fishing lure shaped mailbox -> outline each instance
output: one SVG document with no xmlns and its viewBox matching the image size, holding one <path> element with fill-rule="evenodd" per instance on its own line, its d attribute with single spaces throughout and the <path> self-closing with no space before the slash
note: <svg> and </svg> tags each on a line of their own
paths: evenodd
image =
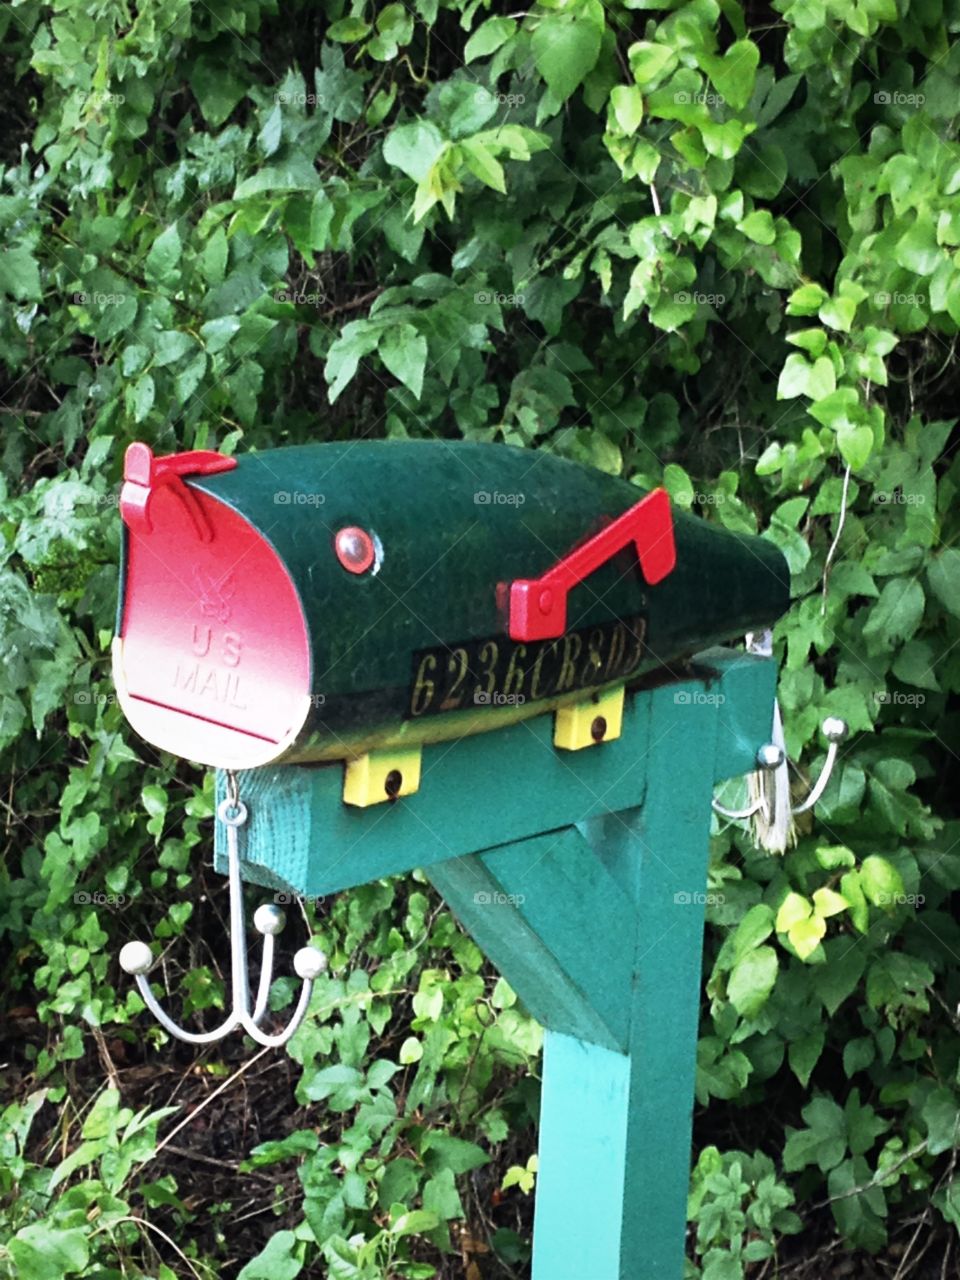
<svg viewBox="0 0 960 1280">
<path fill-rule="evenodd" d="M 268 904 L 253 916 L 265 943 L 257 997 L 249 994 L 240 879 L 293 894 L 319 896 L 419 866 L 546 1030 L 534 1251 L 534 1280 L 678 1280 L 682 1273 L 712 793 L 720 780 L 783 766 L 782 751 L 769 745 L 776 687 L 773 658 L 712 646 L 771 626 L 789 604 L 789 574 L 780 552 L 767 540 L 734 534 L 672 509 L 667 496 L 552 456 L 493 444 L 398 441 L 308 445 L 228 457 L 208 450 L 156 458 L 145 443 L 128 448 L 120 506 L 125 529 L 114 670 L 120 705 L 146 741 L 218 770 L 217 866 L 230 874 L 233 1013 L 212 1033 L 186 1033 L 164 1012 L 150 988 L 148 944 L 128 943 L 120 958 L 152 1011 L 173 1036 L 204 1043 L 240 1026 L 261 1043 L 282 1043 L 299 1024 L 326 959 L 308 945 L 293 960 L 304 984 L 292 1022 L 275 1036 L 262 1030 L 282 912 Z"/>
</svg>

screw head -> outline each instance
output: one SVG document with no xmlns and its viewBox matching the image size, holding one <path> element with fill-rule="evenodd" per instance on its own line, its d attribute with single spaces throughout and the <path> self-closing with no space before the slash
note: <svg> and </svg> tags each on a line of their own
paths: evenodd
<svg viewBox="0 0 960 1280">
<path fill-rule="evenodd" d="M 759 768 L 768 771 L 774 771 L 784 763 L 785 756 L 783 751 L 777 744 L 770 742 L 760 747 L 756 754 L 756 761 Z"/>
<path fill-rule="evenodd" d="M 849 727 L 846 721 L 839 717 L 830 716 L 824 719 L 821 728 L 826 739 L 831 743 L 838 743 L 843 741 L 847 736 L 849 732 Z"/>
<path fill-rule="evenodd" d="M 256 909 L 253 919 L 254 926 L 261 935 L 269 935 L 276 936 L 282 931 L 286 923 L 285 914 L 280 908 L 273 904 L 263 904 Z"/>
<path fill-rule="evenodd" d="M 299 949 L 295 954 L 293 960 L 294 970 L 302 980 L 314 980 L 327 969 L 328 963 L 326 954 L 310 946 L 306 946 Z"/>
<path fill-rule="evenodd" d="M 150 969 L 155 961 L 149 945 L 141 941 L 132 941 L 125 944 L 122 948 L 119 955 L 119 962 L 122 969 L 131 976 L 145 975 Z"/>
</svg>

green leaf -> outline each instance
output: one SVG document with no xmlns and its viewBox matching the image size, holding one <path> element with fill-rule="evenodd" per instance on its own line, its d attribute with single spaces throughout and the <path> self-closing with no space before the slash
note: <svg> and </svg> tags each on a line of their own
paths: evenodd
<svg viewBox="0 0 960 1280">
<path fill-rule="evenodd" d="M 960 1108 L 956 1094 L 943 1087 L 934 1090 L 923 1105 L 921 1116 L 928 1132 L 927 1147 L 929 1154 L 934 1155 L 960 1146 Z"/>
<path fill-rule="evenodd" d="M 867 463 L 873 451 L 875 441 L 873 429 L 864 425 L 856 425 L 844 420 L 837 428 L 837 440 L 842 459 L 855 471 L 862 469 Z"/>
<path fill-rule="evenodd" d="M 736 41 L 727 49 L 722 57 L 705 54 L 699 56 L 700 65 L 706 70 L 719 94 L 734 111 L 740 111 L 747 105 L 753 93 L 757 67 L 759 63 L 759 49 L 750 39 Z"/>
<path fill-rule="evenodd" d="M 598 3 L 590 3 L 572 14 L 548 12 L 541 16 L 531 39 L 531 48 L 536 68 L 558 99 L 563 102 L 573 93 L 598 61 L 603 33 L 603 7 Z"/>
<path fill-rule="evenodd" d="M 182 250 L 181 240 L 176 224 L 172 224 L 161 233 L 153 243 L 145 261 L 144 268 L 146 278 L 149 283 L 163 283 L 173 275 L 179 262 Z"/>
<path fill-rule="evenodd" d="M 330 404 L 334 403 L 344 389 L 355 375 L 361 358 L 375 350 L 379 341 L 381 330 L 367 321 L 354 321 L 345 326 L 340 336 L 333 344 L 328 353 L 324 373 L 329 386 L 328 397 Z"/>
<path fill-rule="evenodd" d="M 903 880 L 896 868 L 886 859 L 878 855 L 871 855 L 864 860 L 860 870 L 860 882 L 866 896 L 872 904 L 891 911 L 904 896 L 905 892 Z"/>
<path fill-rule="evenodd" d="M 842 876 L 839 889 L 849 905 L 851 920 L 860 933 L 866 933 L 869 922 L 869 911 L 866 898 L 863 891 L 859 871 L 851 871 Z"/>
<path fill-rule="evenodd" d="M 420 1061 L 423 1056 L 423 1043 L 419 1038 L 412 1036 L 406 1038 L 401 1045 L 398 1056 L 399 1062 L 403 1065 L 409 1065 Z"/>
<path fill-rule="evenodd" d="M 826 301 L 819 310 L 819 317 L 824 325 L 843 332 L 850 332 L 857 308 L 857 303 L 849 297 L 840 296 Z"/>
<path fill-rule="evenodd" d="M 314 191 L 319 185 L 319 176 L 313 164 L 305 156 L 295 155 L 278 164 L 265 166 L 239 183 L 234 192 L 234 200 L 243 200 L 262 195 L 279 195 L 294 191 Z"/>
<path fill-rule="evenodd" d="M 407 176 L 419 182 L 425 178 L 446 144 L 438 129 L 430 121 L 420 120 L 395 127 L 384 141 L 383 148 L 384 157 L 388 164 L 403 171 Z"/>
<path fill-rule="evenodd" d="M 927 577 L 930 587 L 936 597 L 947 610 L 956 617 L 960 617 L 960 549 L 948 547 L 931 557 L 926 566 Z"/>
<path fill-rule="evenodd" d="M 428 347 L 426 339 L 413 325 L 405 323 L 385 331 L 379 342 L 378 353 L 387 369 L 407 387 L 418 400 L 421 394 Z"/>
<path fill-rule="evenodd" d="M 943 258 L 943 253 L 937 242 L 934 225 L 929 213 L 920 214 L 914 224 L 898 241 L 894 249 L 895 260 L 902 267 L 920 276 L 931 276 Z"/>
<path fill-rule="evenodd" d="M 666 44 L 638 41 L 628 48 L 628 60 L 635 82 L 640 88 L 649 90 L 661 81 L 676 66 L 677 58 L 673 50 Z"/>
<path fill-rule="evenodd" d="M 448 135 L 454 139 L 465 138 L 481 129 L 497 113 L 497 97 L 484 87 L 466 79 L 456 79 L 441 85 L 438 95 L 439 116 Z"/>
<path fill-rule="evenodd" d="M 818 863 L 824 870 L 833 871 L 838 870 L 843 867 L 853 867 L 856 863 L 855 855 L 848 847 L 841 845 L 836 846 L 818 846 L 815 852 L 815 856 Z"/>
<path fill-rule="evenodd" d="M 888 649 L 903 644 L 914 635 L 922 619 L 924 608 L 924 592 L 918 580 L 897 576 L 885 584 L 877 601 L 872 607 L 861 632 L 865 638 L 878 641 L 878 648 Z"/>
<path fill-rule="evenodd" d="M 828 296 L 822 287 L 814 283 L 807 283 L 794 290 L 787 299 L 786 314 L 791 315 L 816 315 Z"/>
<path fill-rule="evenodd" d="M 467 41 L 464 50 L 464 62 L 468 64 L 476 59 L 493 53 L 498 49 L 516 32 L 516 21 L 507 17 L 491 17 L 481 24 Z"/>
<path fill-rule="evenodd" d="M 355 42 L 363 39 L 372 31 L 369 23 L 357 17 L 347 17 L 338 20 L 329 25 L 326 30 L 326 38 L 338 42 Z"/>
<path fill-rule="evenodd" d="M 507 193 L 503 168 L 486 147 L 475 139 L 467 139 L 461 145 L 467 167 L 481 182 L 502 194 Z"/>
<path fill-rule="evenodd" d="M 762 245 L 772 245 L 777 238 L 772 216 L 767 209 L 759 209 L 751 212 L 738 225 L 738 229 L 751 240 Z"/>
<path fill-rule="evenodd" d="M 82 1228 L 63 1230 L 55 1228 L 46 1220 L 22 1227 L 6 1245 L 14 1262 L 20 1280 L 60 1280 L 64 1275 L 85 1271 L 89 1258 L 88 1245 Z"/>
<path fill-rule="evenodd" d="M 767 1001 L 776 981 L 778 970 L 778 957 L 773 947 L 763 945 L 749 951 L 738 960 L 730 974 L 727 990 L 729 1000 L 743 1017 L 754 1017 Z"/>
<path fill-rule="evenodd" d="M 274 1234 L 263 1249 L 241 1269 L 236 1280 L 293 1280 L 301 1273 L 304 1264 L 297 1256 L 299 1245 L 294 1231 L 282 1230 Z"/>
<path fill-rule="evenodd" d="M 643 118 L 643 96 L 638 86 L 618 85 L 611 90 L 610 101 L 614 116 L 618 126 L 625 134 L 631 135 L 636 132 Z"/>
<path fill-rule="evenodd" d="M 811 364 L 801 353 L 791 353 L 787 357 L 778 382 L 777 399 L 788 399 L 804 394 L 815 400 L 820 400 L 835 391 L 835 376 L 832 361 L 824 355 Z"/>
<path fill-rule="evenodd" d="M 764 903 L 758 903 L 747 911 L 733 935 L 731 946 L 734 959 L 738 961 L 765 941 L 775 929 L 773 908 Z"/>
<path fill-rule="evenodd" d="M 848 910 L 848 903 L 842 895 L 827 887 L 821 887 L 813 892 L 813 904 L 815 913 L 824 919 Z"/>
<path fill-rule="evenodd" d="M 775 927 L 777 932 L 786 932 L 797 923 L 806 919 L 811 915 L 813 909 L 810 901 L 801 895 L 791 891 L 787 895 L 781 904 L 776 917 Z"/>
<path fill-rule="evenodd" d="M 825 921 L 819 915 L 812 915 L 796 922 L 787 930 L 787 936 L 801 960 L 806 960 L 815 951 L 826 931 Z"/>
<path fill-rule="evenodd" d="M 140 377 L 128 390 L 127 405 L 135 423 L 142 423 L 149 414 L 153 406 L 155 397 L 155 385 L 153 377 L 148 373 Z"/>
<path fill-rule="evenodd" d="M 38 263 L 32 253 L 22 245 L 3 249 L 0 255 L 0 291 L 22 301 L 40 301 L 41 291 Z"/>
<path fill-rule="evenodd" d="M 190 84 L 204 118 L 209 125 L 218 126 L 224 123 L 246 92 L 250 79 L 237 75 L 228 65 L 203 54 L 196 61 L 190 74 Z"/>
<path fill-rule="evenodd" d="M 788 1049 L 788 1060 L 791 1068 L 802 1086 L 806 1088 L 813 1070 L 821 1055 L 825 1044 L 825 1031 L 821 1026 L 801 1038 L 790 1042 Z"/>
</svg>

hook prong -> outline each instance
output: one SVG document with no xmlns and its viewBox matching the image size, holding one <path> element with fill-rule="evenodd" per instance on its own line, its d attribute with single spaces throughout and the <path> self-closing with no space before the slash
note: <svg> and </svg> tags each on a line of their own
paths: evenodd
<svg viewBox="0 0 960 1280">
<path fill-rule="evenodd" d="M 258 1027 L 266 1012 L 272 980 L 276 937 L 285 926 L 285 914 L 274 904 L 261 904 L 254 916 L 254 926 L 263 938 L 262 960 L 255 1003 L 251 1013 L 238 830 L 247 821 L 248 811 L 240 797 L 235 773 L 227 772 L 227 795 L 217 807 L 217 817 L 226 830 L 230 913 L 231 978 L 233 1011 L 217 1029 L 202 1033 L 189 1032 L 180 1027 L 166 1014 L 150 988 L 148 974 L 154 962 L 152 951 L 146 943 L 133 941 L 124 945 L 119 958 L 122 969 L 134 977 L 145 1004 L 155 1018 L 173 1037 L 190 1044 L 209 1044 L 222 1038 L 239 1026 L 264 1047 L 277 1047 L 286 1043 L 302 1023 L 311 997 L 314 981 L 327 967 L 326 955 L 311 946 L 302 947 L 294 956 L 294 970 L 304 983 L 292 1016 L 284 1030 L 271 1036 Z"/>
</svg>

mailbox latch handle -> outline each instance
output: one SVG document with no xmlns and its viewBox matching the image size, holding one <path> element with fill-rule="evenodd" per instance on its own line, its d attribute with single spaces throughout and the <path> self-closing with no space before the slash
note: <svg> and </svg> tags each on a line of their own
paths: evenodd
<svg viewBox="0 0 960 1280">
<path fill-rule="evenodd" d="M 185 475 L 208 475 L 236 468 L 237 460 L 213 450 L 191 450 L 157 458 L 148 444 L 134 441 L 126 450 L 124 461 L 124 484 L 121 491 L 120 508 L 122 517 L 129 528 L 145 532 L 153 530 L 149 510 L 152 496 L 161 485 L 170 488 L 182 501 L 198 538 L 205 543 L 212 540 L 213 532 L 196 495 L 183 481 Z"/>
<path fill-rule="evenodd" d="M 509 607 L 509 634 L 512 640 L 530 641 L 559 638 L 566 629 L 567 598 L 570 590 L 630 543 L 634 543 L 645 580 L 652 586 L 672 572 L 677 561 L 670 499 L 665 489 L 656 488 L 595 535 L 579 545 L 550 569 L 536 579 L 516 579 L 510 584 Z"/>
</svg>

